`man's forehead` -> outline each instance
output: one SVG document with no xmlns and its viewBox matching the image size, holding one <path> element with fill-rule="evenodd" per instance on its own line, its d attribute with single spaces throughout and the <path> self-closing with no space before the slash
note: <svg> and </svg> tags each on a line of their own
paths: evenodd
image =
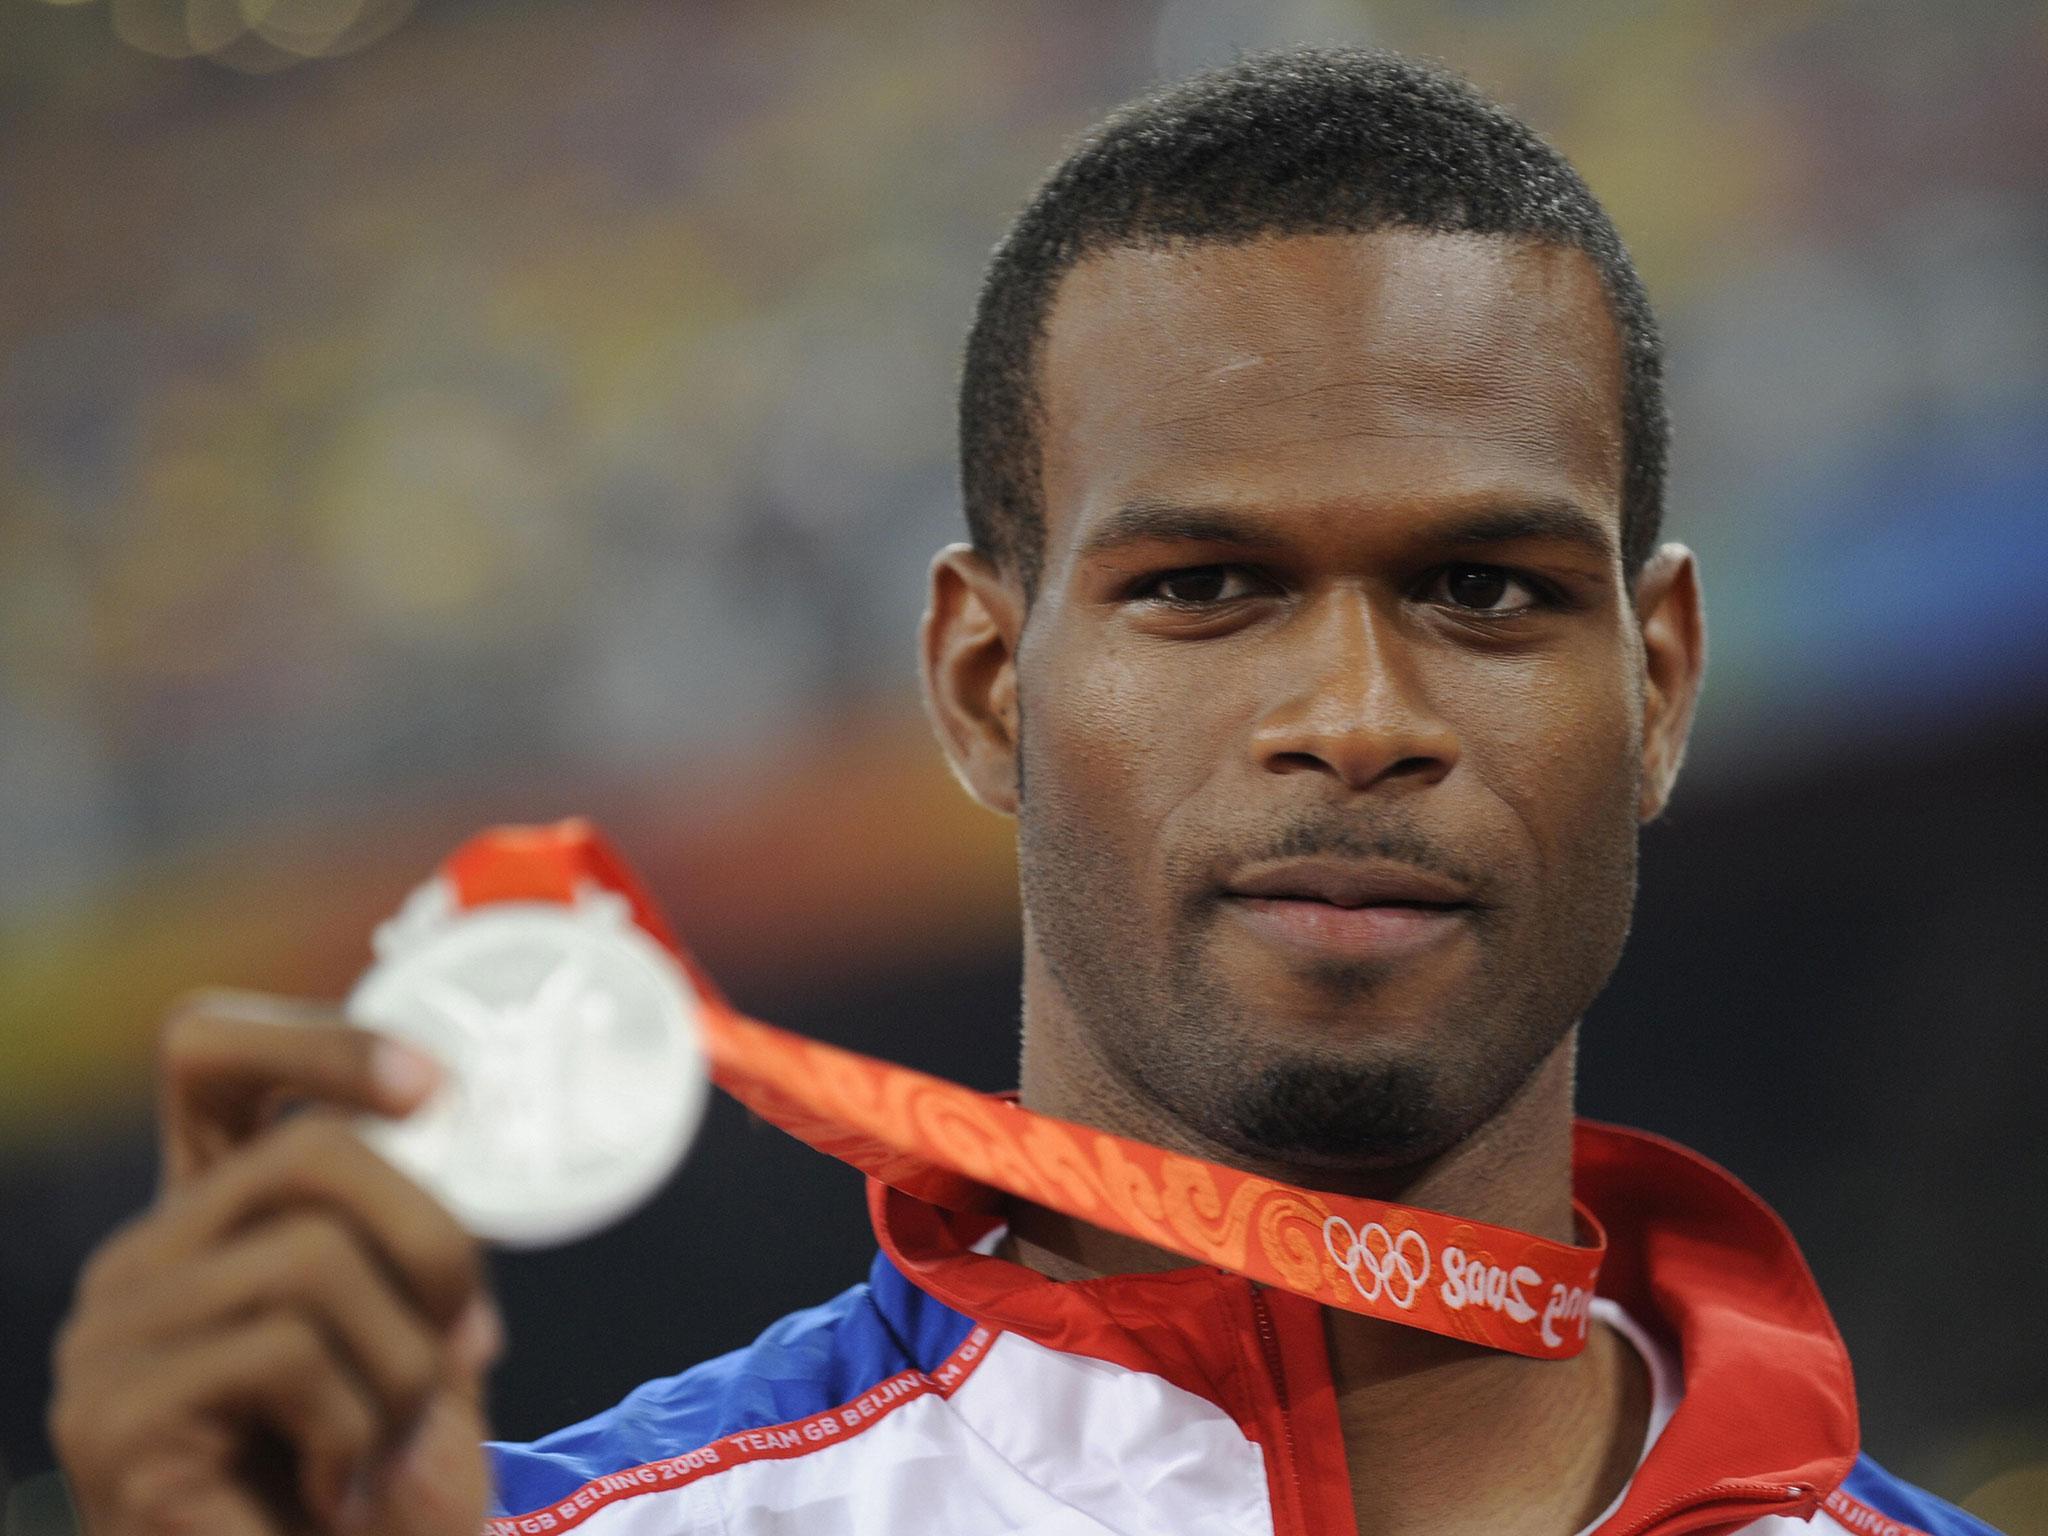
<svg viewBox="0 0 2048 1536">
<path fill-rule="evenodd" d="M 1300 480 L 1303 495 L 1355 483 L 1363 494 L 1541 481 L 1547 494 L 1576 496 L 1619 519 L 1622 352 L 1596 267 L 1576 248 L 1497 237 L 1390 230 L 1106 250 L 1075 265 L 1054 298 L 1040 364 L 1049 556 L 1076 531 L 1075 520 L 1138 496 L 1182 493 L 1199 485 L 1248 476 L 1274 491 Z"/>
</svg>

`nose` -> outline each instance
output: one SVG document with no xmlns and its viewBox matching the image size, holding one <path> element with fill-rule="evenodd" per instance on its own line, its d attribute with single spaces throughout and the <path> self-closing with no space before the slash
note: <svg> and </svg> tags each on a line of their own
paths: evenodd
<svg viewBox="0 0 2048 1536">
<path fill-rule="evenodd" d="M 1253 731 L 1252 746 L 1258 765 L 1277 773 L 1312 771 L 1328 773 L 1348 790 L 1363 790 L 1391 781 L 1411 781 L 1418 787 L 1443 780 L 1458 761 L 1457 733 L 1431 705 L 1411 647 L 1398 632 L 1397 620 L 1375 612 L 1370 597 L 1353 589 L 1335 592 L 1297 617 L 1287 638 L 1293 642 L 1280 664 L 1291 685 Z"/>
</svg>

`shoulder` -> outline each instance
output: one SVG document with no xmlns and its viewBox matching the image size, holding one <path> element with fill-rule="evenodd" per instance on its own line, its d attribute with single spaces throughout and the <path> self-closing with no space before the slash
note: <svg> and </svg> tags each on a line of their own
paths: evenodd
<svg viewBox="0 0 2048 1536">
<path fill-rule="evenodd" d="M 1826 1499 L 1814 1525 L 1826 1530 L 1829 1523 L 1852 1536 L 1999 1536 L 1989 1525 L 1942 1499 L 1902 1480 L 1865 1455 L 1860 1456 L 1847 1479 Z"/>
<path fill-rule="evenodd" d="M 774 1323 L 749 1345 L 671 1376 L 646 1381 L 612 1408 L 529 1442 L 487 1442 L 495 1483 L 494 1517 L 514 1516 L 571 1505 L 579 1511 L 630 1493 L 693 1482 L 724 1464 L 716 1444 L 737 1433 L 793 1423 L 837 1407 L 904 1372 L 930 1369 L 957 1347 L 973 1325 L 964 1316 L 928 1306 L 907 1317 L 896 1293 L 906 1282 L 880 1262 L 870 1281 L 850 1288 L 822 1305 L 790 1314 Z"/>
</svg>

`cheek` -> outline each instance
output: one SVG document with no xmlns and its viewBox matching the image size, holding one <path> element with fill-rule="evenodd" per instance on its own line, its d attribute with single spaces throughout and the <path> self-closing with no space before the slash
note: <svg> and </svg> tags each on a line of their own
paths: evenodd
<svg viewBox="0 0 2048 1536">
<path fill-rule="evenodd" d="M 1197 715 L 1188 689 L 1162 677 L 1143 660 L 1092 639 L 1083 639 L 1047 656 L 1024 708 L 1027 795 L 1034 801 L 1033 815 L 1048 814 L 1070 828 L 1083 828 L 1129 858 L 1154 841 L 1173 810 L 1205 779 L 1214 752 L 1213 723 Z"/>
<path fill-rule="evenodd" d="M 1551 867 L 1602 864 L 1614 838 L 1633 836 L 1636 787 L 1640 758 L 1640 716 L 1622 670 L 1612 664 L 1568 669 L 1535 664 L 1490 676 L 1484 689 L 1466 689 L 1460 697 L 1458 731 L 1476 776 L 1510 809 L 1543 863 Z"/>
</svg>

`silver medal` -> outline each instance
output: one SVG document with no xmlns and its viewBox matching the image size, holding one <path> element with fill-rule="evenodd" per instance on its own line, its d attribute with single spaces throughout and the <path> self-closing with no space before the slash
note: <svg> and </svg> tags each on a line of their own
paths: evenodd
<svg viewBox="0 0 2048 1536">
<path fill-rule="evenodd" d="M 456 913 L 445 886 L 426 885 L 377 936 L 378 959 L 344 1005 L 352 1021 L 419 1045 L 448 1068 L 448 1082 L 405 1120 L 365 1117 L 359 1129 L 373 1147 L 430 1191 L 475 1235 L 509 1246 L 536 1247 L 569 1242 L 622 1217 L 649 1197 L 678 1165 L 699 1127 L 709 1094 L 696 999 L 679 964 L 633 922 L 623 898 L 588 887 L 574 905 L 506 901 Z"/>
</svg>

